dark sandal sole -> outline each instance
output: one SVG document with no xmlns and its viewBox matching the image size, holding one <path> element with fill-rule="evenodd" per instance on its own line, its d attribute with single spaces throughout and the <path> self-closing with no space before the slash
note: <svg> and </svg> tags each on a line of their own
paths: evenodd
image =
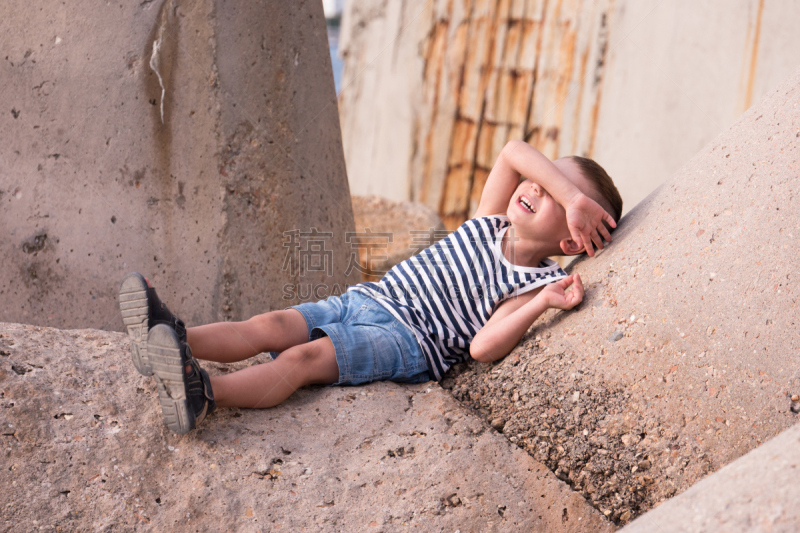
<svg viewBox="0 0 800 533">
<path fill-rule="evenodd" d="M 131 340 L 131 356 L 134 366 L 142 375 L 151 376 L 153 371 L 149 361 L 147 348 L 148 330 L 148 315 L 147 282 L 141 274 L 133 273 L 127 275 L 122 281 L 119 292 L 119 302 L 121 314 L 128 334 Z"/>
<path fill-rule="evenodd" d="M 151 328 L 148 336 L 147 347 L 150 364 L 153 370 L 162 411 L 165 421 L 170 430 L 181 435 L 188 433 L 195 427 L 195 417 L 189 408 L 186 396 L 184 362 L 182 361 L 180 342 L 174 330 L 168 326 L 161 324 Z"/>
</svg>

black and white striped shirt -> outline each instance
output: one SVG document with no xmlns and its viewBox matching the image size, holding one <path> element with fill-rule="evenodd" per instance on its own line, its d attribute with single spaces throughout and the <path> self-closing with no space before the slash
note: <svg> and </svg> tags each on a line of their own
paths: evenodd
<svg viewBox="0 0 800 533">
<path fill-rule="evenodd" d="M 476 334 L 486 323 L 498 304 L 504 300 L 566 277 L 565 273 L 554 260 L 546 259 L 536 267 L 524 267 L 511 264 L 501 252 L 502 237 L 511 224 L 505 215 L 492 215 L 468 220 L 455 231 L 418 254 L 394 266 L 378 283 L 364 282 L 348 289 L 356 290 L 376 300 L 415 333 L 426 359 L 432 376 L 439 382 L 451 365 L 469 358 L 469 345 Z"/>
</svg>

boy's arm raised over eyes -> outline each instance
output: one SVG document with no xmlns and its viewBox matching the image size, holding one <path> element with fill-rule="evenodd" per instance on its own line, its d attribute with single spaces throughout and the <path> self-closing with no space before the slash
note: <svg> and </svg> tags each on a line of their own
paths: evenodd
<svg viewBox="0 0 800 533">
<path fill-rule="evenodd" d="M 501 151 L 487 179 L 475 217 L 505 213 L 514 192 L 519 184 L 520 177 L 524 176 L 534 181 L 541 186 L 563 206 L 567 205 L 573 198 L 582 193 L 550 160 L 535 148 L 527 143 L 517 140 L 512 140 L 507 143 Z"/>
<path fill-rule="evenodd" d="M 523 335 L 538 317 L 549 308 L 570 310 L 583 300 L 584 290 L 579 274 L 575 274 L 537 290 L 534 290 L 503 302 L 495 310 L 487 322 L 474 337 L 470 346 L 470 354 L 473 359 L 483 362 L 490 362 L 504 357 L 518 344 Z M 572 291 L 565 291 L 570 285 L 574 285 Z"/>
<path fill-rule="evenodd" d="M 612 227 L 616 227 L 615 221 L 600 205 L 586 195 L 565 176 L 549 159 L 536 149 L 524 141 L 512 140 L 505 145 L 487 179 L 475 217 L 506 213 L 510 200 L 519 183 L 520 177 L 524 175 L 545 189 L 567 212 L 568 227 L 573 240 L 580 245 L 584 245 L 589 255 L 594 256 L 593 241 L 599 250 L 603 248 L 602 237 L 611 242 L 611 237 L 602 221 L 606 222 Z"/>
</svg>

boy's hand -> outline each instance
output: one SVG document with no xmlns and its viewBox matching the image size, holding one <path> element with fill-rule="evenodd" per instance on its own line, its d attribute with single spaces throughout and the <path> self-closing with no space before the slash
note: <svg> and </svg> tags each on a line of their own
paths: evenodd
<svg viewBox="0 0 800 533">
<path fill-rule="evenodd" d="M 565 206 L 568 229 L 572 238 L 576 243 L 585 247 L 586 251 L 591 258 L 595 255 L 592 243 L 599 249 L 603 249 L 603 239 L 610 242 L 612 237 L 603 222 L 607 222 L 612 228 L 616 228 L 616 224 L 612 217 L 596 202 L 584 194 L 578 194 Z"/>
<path fill-rule="evenodd" d="M 584 294 L 584 288 L 579 274 L 574 274 L 556 282 L 545 286 L 537 296 L 537 298 L 542 298 L 547 307 L 565 310 L 569 310 L 573 308 L 582 301 Z M 567 293 L 566 289 L 573 284 L 572 290 Z"/>
</svg>

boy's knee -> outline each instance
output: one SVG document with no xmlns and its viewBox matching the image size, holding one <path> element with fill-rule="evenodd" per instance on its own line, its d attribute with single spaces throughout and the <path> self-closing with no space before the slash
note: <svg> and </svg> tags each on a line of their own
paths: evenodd
<svg viewBox="0 0 800 533">
<path fill-rule="evenodd" d="M 318 340 L 294 346 L 281 353 L 280 358 L 286 358 L 294 364 L 299 365 L 305 368 L 313 368 L 327 366 L 331 361 L 335 361 L 335 352 L 332 344 L 326 336 Z"/>
<path fill-rule="evenodd" d="M 280 357 L 288 356 L 289 359 L 301 364 L 311 364 L 321 359 L 324 354 L 323 352 L 316 343 L 306 343 L 292 347 L 282 353 Z"/>
<path fill-rule="evenodd" d="M 296 386 L 302 386 L 312 384 L 325 384 L 335 382 L 339 376 L 339 370 L 333 347 L 328 338 L 295 346 L 284 351 L 279 358 L 291 371 L 301 378 Z"/>
<path fill-rule="evenodd" d="M 288 318 L 286 309 L 279 311 L 273 311 L 253 316 L 248 321 L 261 328 L 270 327 L 277 328 L 284 331 L 288 326 Z"/>
</svg>

